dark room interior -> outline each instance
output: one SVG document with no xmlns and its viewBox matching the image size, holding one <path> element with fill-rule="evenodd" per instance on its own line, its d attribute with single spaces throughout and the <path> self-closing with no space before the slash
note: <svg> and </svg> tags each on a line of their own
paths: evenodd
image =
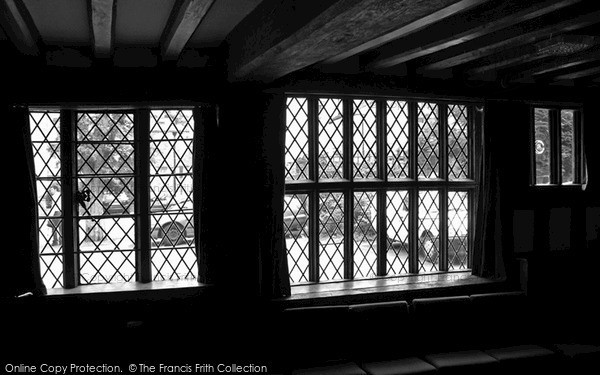
<svg viewBox="0 0 600 375">
<path fill-rule="evenodd" d="M 507 373 L 511 371 L 595 373 L 600 363 L 599 282 L 600 248 L 600 155 L 596 143 L 600 135 L 600 3 L 596 0 L 46 0 L 1 0 L 0 5 L 0 65 L 5 74 L 0 105 L 4 144 L 4 257 L 0 260 L 1 362 L 3 372 L 108 373 L 228 373 L 366 375 Z"/>
</svg>

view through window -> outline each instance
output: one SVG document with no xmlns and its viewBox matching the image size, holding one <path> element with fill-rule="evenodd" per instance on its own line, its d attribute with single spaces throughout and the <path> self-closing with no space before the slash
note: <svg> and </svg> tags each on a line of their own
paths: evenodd
<svg viewBox="0 0 600 375">
<path fill-rule="evenodd" d="M 581 117 L 580 110 L 573 108 L 541 107 L 533 107 L 532 123 L 533 133 L 532 139 L 533 173 L 532 180 L 534 185 L 542 186 L 547 185 L 579 185 L 585 181 L 585 172 L 582 149 Z"/>
<path fill-rule="evenodd" d="M 473 172 L 475 112 L 473 104 L 386 99 L 301 96 L 289 96 L 286 102 L 286 123 L 285 166 L 286 185 L 284 224 L 291 284 L 356 279 L 367 279 L 376 277 L 470 269 L 470 252 L 472 240 L 472 202 L 477 186 L 477 179 Z"/>
<path fill-rule="evenodd" d="M 192 209 L 193 186 L 192 167 L 194 121 L 191 110 L 175 109 L 156 110 L 120 111 L 70 111 L 34 110 L 30 112 L 30 126 L 37 181 L 41 270 L 44 283 L 51 288 L 103 283 L 197 278 Z"/>
</svg>

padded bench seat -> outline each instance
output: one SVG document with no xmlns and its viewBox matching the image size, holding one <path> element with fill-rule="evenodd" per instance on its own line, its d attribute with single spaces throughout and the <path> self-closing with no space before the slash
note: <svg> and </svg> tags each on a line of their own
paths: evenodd
<svg viewBox="0 0 600 375">
<path fill-rule="evenodd" d="M 499 361 L 484 352 L 477 350 L 465 350 L 467 351 L 462 351 L 446 353 L 442 353 L 426 355 L 423 357 L 427 362 L 431 364 L 443 374 L 477 374 L 495 372 L 499 366 Z"/>
<path fill-rule="evenodd" d="M 503 372 L 507 372 L 515 370 L 526 371 L 540 371 L 544 372 L 554 367 L 556 355 L 553 351 L 537 345 L 520 345 L 487 350 L 485 352 L 499 361 Z"/>
<path fill-rule="evenodd" d="M 296 370 L 292 372 L 292 375 L 367 375 L 367 373 L 360 368 L 357 364 L 353 363 L 343 363 L 345 364 L 340 364 L 303 369 Z"/>
<path fill-rule="evenodd" d="M 405 358 L 396 360 L 376 362 L 366 363 L 361 367 L 370 375 L 407 375 L 418 374 L 422 375 L 429 374 L 433 374 L 437 372 L 437 369 L 432 365 L 416 357 Z"/>
<path fill-rule="evenodd" d="M 587 344 L 558 344 L 553 346 L 556 351 L 561 356 L 561 372 L 565 373 L 582 374 L 597 374 L 598 370 L 598 363 L 600 363 L 600 346 Z"/>
</svg>

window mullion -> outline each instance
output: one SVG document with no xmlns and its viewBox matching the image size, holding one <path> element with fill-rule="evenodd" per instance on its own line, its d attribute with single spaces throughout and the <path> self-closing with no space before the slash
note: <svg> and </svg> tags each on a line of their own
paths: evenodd
<svg viewBox="0 0 600 375">
<path fill-rule="evenodd" d="M 417 187 L 409 189 L 409 273 L 418 273 L 418 189 Z M 417 157 L 418 153 L 417 136 L 418 131 L 417 130 L 418 123 L 417 116 L 417 102 L 409 102 L 409 161 L 409 177 L 416 181 L 417 179 Z"/>
<path fill-rule="evenodd" d="M 354 194 L 353 189 L 349 188 L 344 190 L 344 242 L 344 279 L 354 279 L 354 261 L 353 257 L 354 245 L 353 237 L 354 233 Z"/>
<path fill-rule="evenodd" d="M 377 230 L 378 234 L 377 249 L 377 270 L 376 272 L 378 276 L 385 276 L 387 272 L 386 268 L 387 240 L 386 213 L 386 191 L 382 189 L 376 189 L 377 201 Z M 376 105 L 377 146 L 378 178 L 382 181 L 387 182 L 387 159 L 386 108 L 386 100 L 377 100 Z"/>
<path fill-rule="evenodd" d="M 387 204 L 386 199 L 387 194 L 385 189 L 379 189 L 376 191 L 377 197 L 377 213 L 378 239 L 377 246 L 378 250 L 377 259 L 377 276 L 385 276 L 387 273 L 387 252 L 388 244 L 386 218 L 387 214 L 386 205 Z"/>
<path fill-rule="evenodd" d="M 439 271 L 448 271 L 448 228 L 449 224 L 448 217 L 448 188 L 445 186 L 439 190 L 439 211 L 440 213 L 439 218 L 440 222 L 439 227 L 438 245 L 439 257 Z"/>
<path fill-rule="evenodd" d="M 351 186 L 343 191 L 344 199 L 344 279 L 353 279 L 354 268 L 353 255 L 353 240 L 354 222 L 353 207 L 354 196 L 352 187 Z M 353 170 L 353 134 L 354 130 L 353 117 L 353 99 L 343 99 L 343 137 L 344 153 L 343 160 L 344 178 L 349 181 L 354 181 Z"/>
<path fill-rule="evenodd" d="M 551 154 L 551 177 L 550 175 L 551 184 L 560 185 L 562 180 L 561 165 L 560 119 L 560 110 L 552 109 L 550 112 L 550 132 Z"/>
<path fill-rule="evenodd" d="M 309 274 L 309 281 L 314 282 L 319 282 L 319 191 L 316 189 L 309 194 Z M 318 155 L 319 151 L 318 132 L 318 99 L 309 96 L 308 101 L 308 121 L 309 143 L 309 177 L 315 184 L 318 180 Z"/>
<path fill-rule="evenodd" d="M 447 217 L 448 203 L 447 199 L 448 195 L 448 190 L 446 185 L 443 188 L 439 190 L 440 197 L 439 202 L 440 221 L 439 226 L 438 245 L 439 257 L 439 267 L 440 271 L 447 271 L 448 269 L 447 265 L 448 253 L 447 249 L 448 237 L 448 222 Z M 438 104 L 439 114 L 439 139 L 440 157 L 439 170 L 440 178 L 445 181 L 448 181 L 448 109 L 445 103 Z"/>
<path fill-rule="evenodd" d="M 79 261 L 76 246 L 78 242 L 78 232 L 74 213 L 77 208 L 77 204 L 74 198 L 77 187 L 75 179 L 76 163 L 75 153 L 76 125 L 76 116 L 74 112 L 70 110 L 61 110 L 60 123 L 61 145 L 60 144 L 62 176 L 61 174 L 63 218 L 63 242 L 64 262 L 63 283 L 64 287 L 68 289 L 73 288 L 79 285 Z"/>
<path fill-rule="evenodd" d="M 468 237 L 467 260 L 467 265 L 469 269 L 473 268 L 473 255 L 475 240 L 475 230 L 473 229 L 476 222 L 476 210 L 475 197 L 474 190 L 468 190 L 468 204 L 469 206 L 467 232 Z M 480 191 L 477 192 L 480 194 Z M 480 190 L 480 188 L 477 189 Z"/>
<path fill-rule="evenodd" d="M 135 139 L 136 149 L 134 150 L 135 154 L 137 177 L 135 180 L 136 208 L 136 241 L 138 249 L 136 256 L 136 280 L 145 283 L 152 281 L 151 267 L 150 215 L 150 180 L 149 176 L 150 172 L 150 119 L 149 110 L 138 110 L 135 117 Z"/>
<path fill-rule="evenodd" d="M 582 118 L 580 110 L 574 111 L 573 132 L 574 163 L 574 178 L 573 180 L 574 184 L 583 184 L 583 167 L 582 169 L 583 162 L 582 141 L 583 143 L 582 130 Z"/>
</svg>

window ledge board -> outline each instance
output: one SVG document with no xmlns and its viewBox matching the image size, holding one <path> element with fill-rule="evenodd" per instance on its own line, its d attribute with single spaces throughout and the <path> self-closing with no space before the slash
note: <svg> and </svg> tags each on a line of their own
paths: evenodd
<svg viewBox="0 0 600 375">
<path fill-rule="evenodd" d="M 112 299 L 117 296 L 121 296 L 125 298 L 145 296 L 155 296 L 162 295 L 164 291 L 169 294 L 183 297 L 197 295 L 201 293 L 211 286 L 202 284 L 195 280 L 174 280 L 172 281 L 156 281 L 147 283 L 133 282 L 110 284 L 84 285 L 69 289 L 63 288 L 56 288 L 48 289 L 46 297 L 51 298 L 69 296 L 85 296 L 97 298 L 105 298 L 109 293 Z"/>
<path fill-rule="evenodd" d="M 469 272 L 454 272 L 381 278 L 366 280 L 299 285 L 291 286 L 292 295 L 278 300 L 281 304 L 288 305 L 318 304 L 327 303 L 347 303 L 364 302 L 367 298 L 375 301 L 402 296 L 412 295 L 414 297 L 421 297 L 434 291 L 440 292 L 446 289 L 476 287 L 495 287 L 503 283 L 504 281 L 483 278 L 473 275 Z"/>
</svg>

